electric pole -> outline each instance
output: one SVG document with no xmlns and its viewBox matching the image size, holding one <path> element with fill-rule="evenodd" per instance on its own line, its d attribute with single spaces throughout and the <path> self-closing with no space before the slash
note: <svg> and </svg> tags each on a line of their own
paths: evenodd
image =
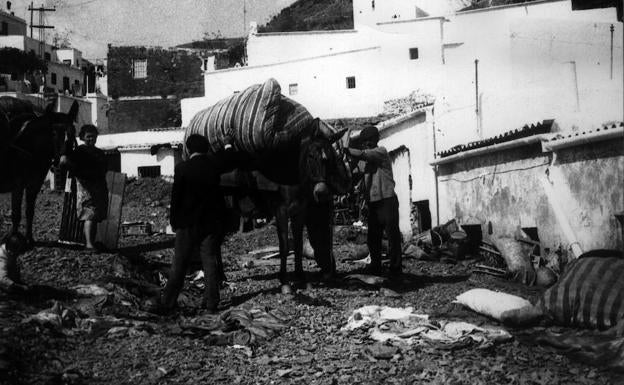
<svg viewBox="0 0 624 385">
<path fill-rule="evenodd" d="M 54 26 L 44 24 L 44 12 L 53 12 L 57 10 L 54 8 L 45 8 L 43 4 L 38 8 L 34 8 L 32 1 L 28 9 L 31 13 L 30 21 L 30 37 L 33 38 L 33 28 L 37 28 L 39 31 L 39 39 L 40 55 L 45 59 L 45 49 L 43 48 L 45 43 L 45 29 L 53 29 Z M 33 14 L 36 10 L 38 12 L 39 20 L 39 25 L 33 25 Z"/>
<path fill-rule="evenodd" d="M 247 11 L 246 8 L 246 0 L 243 0 L 243 34 L 244 38 L 247 34 L 246 16 Z"/>
</svg>

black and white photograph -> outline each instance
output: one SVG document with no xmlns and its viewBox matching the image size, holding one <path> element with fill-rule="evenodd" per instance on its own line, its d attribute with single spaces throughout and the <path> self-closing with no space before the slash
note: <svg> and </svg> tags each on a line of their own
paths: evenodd
<svg viewBox="0 0 624 385">
<path fill-rule="evenodd" d="M 624 0 L 0 0 L 0 385 L 312 384 L 317 385 L 433 384 L 438 385 L 624 385 Z"/>
</svg>

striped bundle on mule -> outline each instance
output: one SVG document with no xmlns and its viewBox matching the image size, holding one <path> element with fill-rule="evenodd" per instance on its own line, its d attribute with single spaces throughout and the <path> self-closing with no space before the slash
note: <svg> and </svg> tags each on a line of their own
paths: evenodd
<svg viewBox="0 0 624 385">
<path fill-rule="evenodd" d="M 193 134 L 200 134 L 207 137 L 213 152 L 217 152 L 224 147 L 226 137 L 231 137 L 237 150 L 253 155 L 290 145 L 295 140 L 300 138 L 313 121 L 313 117 L 303 106 L 281 95 L 281 88 L 277 81 L 271 78 L 261 84 L 252 85 L 243 91 L 232 95 L 199 112 L 193 117 L 186 130 L 186 136 Z"/>
<path fill-rule="evenodd" d="M 557 283 L 546 291 L 540 301 L 540 305 L 546 314 L 557 324 L 567 326 L 575 326 L 596 329 L 607 329 L 614 326 L 624 318 L 624 259 L 614 256 L 596 257 L 590 256 L 584 257 L 582 256 L 569 264 Z"/>
</svg>

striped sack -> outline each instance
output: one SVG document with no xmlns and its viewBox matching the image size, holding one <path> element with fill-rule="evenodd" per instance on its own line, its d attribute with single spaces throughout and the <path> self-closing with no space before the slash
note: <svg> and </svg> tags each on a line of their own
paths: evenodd
<svg viewBox="0 0 624 385">
<path fill-rule="evenodd" d="M 238 150 L 253 154 L 260 152 L 267 147 L 266 138 L 272 136 L 278 111 L 280 106 L 280 86 L 276 80 L 271 78 L 261 84 L 252 85 L 243 91 L 221 100 L 214 105 L 197 113 L 192 119 L 185 133 L 185 138 L 192 134 L 200 134 L 207 137 L 213 152 L 217 152 L 222 149 L 226 135 L 230 135 L 234 141 L 234 145 Z"/>
<path fill-rule="evenodd" d="M 624 318 L 624 259 L 617 257 L 581 257 L 568 265 L 557 283 L 546 291 L 540 301 L 545 313 L 553 319 L 558 325 L 584 327 L 594 329 L 607 329 L 614 326 Z"/>
</svg>

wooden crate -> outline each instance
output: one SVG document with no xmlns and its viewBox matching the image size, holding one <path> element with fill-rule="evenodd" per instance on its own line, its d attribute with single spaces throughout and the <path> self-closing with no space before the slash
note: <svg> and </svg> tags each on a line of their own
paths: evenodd
<svg viewBox="0 0 624 385">
<path fill-rule="evenodd" d="M 122 173 L 108 171 L 106 177 L 109 194 L 108 199 L 108 211 L 106 220 L 98 223 L 96 238 L 96 242 L 98 242 L 108 249 L 112 250 L 117 248 L 118 243 L 123 199 L 126 175 Z M 59 233 L 59 241 L 64 243 L 85 244 L 83 229 L 84 222 L 78 219 L 77 204 L 77 187 L 75 178 L 67 178 L 64 200 L 60 232 Z"/>
</svg>

